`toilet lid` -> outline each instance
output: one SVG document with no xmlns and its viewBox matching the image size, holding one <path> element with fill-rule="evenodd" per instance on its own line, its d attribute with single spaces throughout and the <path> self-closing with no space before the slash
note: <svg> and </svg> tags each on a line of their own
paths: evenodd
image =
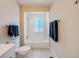
<svg viewBox="0 0 79 59">
<path fill-rule="evenodd" d="M 17 51 L 17 53 L 22 54 L 22 53 L 26 53 L 31 49 L 30 46 L 24 46 L 20 47 Z"/>
</svg>

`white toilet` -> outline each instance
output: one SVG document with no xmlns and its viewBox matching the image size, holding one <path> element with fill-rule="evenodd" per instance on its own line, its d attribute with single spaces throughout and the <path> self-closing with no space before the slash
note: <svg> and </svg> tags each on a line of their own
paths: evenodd
<svg viewBox="0 0 79 59">
<path fill-rule="evenodd" d="M 27 52 L 28 54 L 31 49 L 30 46 L 22 46 L 21 48 L 20 46 L 16 53 L 16 56 L 19 58 L 23 58 L 26 54 L 27 56 Z"/>
</svg>

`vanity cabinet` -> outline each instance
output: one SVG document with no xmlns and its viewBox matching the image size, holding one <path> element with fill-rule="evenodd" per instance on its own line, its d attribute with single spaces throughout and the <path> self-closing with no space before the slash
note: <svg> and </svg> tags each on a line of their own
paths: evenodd
<svg viewBox="0 0 79 59">
<path fill-rule="evenodd" d="M 15 58 L 15 47 L 14 46 L 16 45 L 12 44 L 0 44 L 0 49 L 1 47 L 0 52 L 0 58 Z"/>
</svg>

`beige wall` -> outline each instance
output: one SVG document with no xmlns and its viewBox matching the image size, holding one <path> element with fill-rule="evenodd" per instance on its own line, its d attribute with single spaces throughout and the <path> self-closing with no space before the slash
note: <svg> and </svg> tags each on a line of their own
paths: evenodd
<svg viewBox="0 0 79 59">
<path fill-rule="evenodd" d="M 57 19 L 60 19 L 59 26 L 59 31 L 58 29 L 59 33 L 59 39 L 57 40 L 59 40 L 56 44 L 52 39 L 51 42 L 51 47 L 54 52 L 56 52 L 53 54 L 59 57 L 79 57 L 79 4 L 75 5 L 75 0 L 55 0 L 52 4 L 52 6 L 50 10 L 50 18 L 51 20 L 50 21 Z"/>
<path fill-rule="evenodd" d="M 0 0 L 0 41 L 2 44 L 1 40 L 5 41 L 5 40 L 9 39 L 8 35 L 7 34 L 7 29 L 6 25 L 12 25 L 10 24 L 19 25 L 19 15 L 20 11 L 19 10 L 19 6 L 16 1 L 17 0 Z M 7 37 L 7 38 L 6 39 L 6 37 Z M 3 38 L 4 38 L 4 39 L 3 40 Z"/>
<path fill-rule="evenodd" d="M 20 26 L 21 30 L 20 29 L 21 32 L 21 45 L 24 45 L 24 12 L 48 12 L 50 8 L 49 6 L 36 6 L 28 5 L 19 6 L 22 8 L 20 8 L 21 12 L 21 17 L 20 22 L 21 28 Z"/>
</svg>

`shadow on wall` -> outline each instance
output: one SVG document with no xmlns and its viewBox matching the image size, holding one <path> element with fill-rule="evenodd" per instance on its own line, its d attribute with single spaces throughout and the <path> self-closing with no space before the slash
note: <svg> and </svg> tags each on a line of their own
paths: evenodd
<svg viewBox="0 0 79 59">
<path fill-rule="evenodd" d="M 2 37 L 6 35 L 7 35 L 8 30 L 7 26 L 2 26 L 0 29 L 0 37 Z"/>
</svg>

